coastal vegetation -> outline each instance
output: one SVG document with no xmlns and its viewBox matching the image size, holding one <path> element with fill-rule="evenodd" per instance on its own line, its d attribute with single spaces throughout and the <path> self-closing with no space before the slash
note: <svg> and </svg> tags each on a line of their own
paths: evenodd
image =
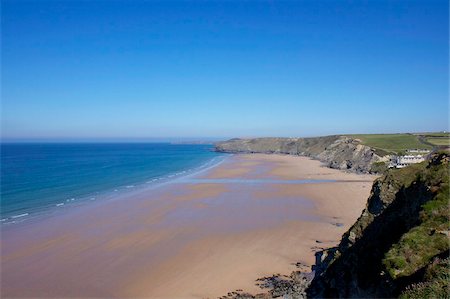
<svg viewBox="0 0 450 299">
<path fill-rule="evenodd" d="M 427 138 L 427 141 L 435 145 L 450 146 L 450 139 L 443 137 L 445 138 L 430 137 L 432 138 Z"/>
<path fill-rule="evenodd" d="M 439 133 L 425 133 L 420 136 L 426 142 L 435 146 L 445 146 L 449 147 L 450 145 L 450 133 L 446 132 L 443 132 Z"/>
<path fill-rule="evenodd" d="M 350 137 L 360 140 L 362 144 L 369 146 L 375 150 L 377 154 L 382 156 L 388 154 L 404 154 L 409 149 L 417 149 L 430 150 L 436 147 L 446 147 L 450 146 L 450 134 L 447 132 L 436 132 L 432 133 L 416 133 L 394 134 L 357 134 L 347 135 Z"/>
<path fill-rule="evenodd" d="M 392 278 L 395 279 L 411 275 L 419 269 L 427 265 L 434 256 L 446 251 L 449 247 L 447 233 L 450 225 L 449 218 L 448 198 L 449 188 L 447 169 L 443 167 L 438 168 L 434 167 L 424 167 L 425 162 L 397 172 L 400 179 L 407 172 L 406 178 L 403 184 L 408 187 L 411 183 L 409 177 L 417 173 L 417 178 L 413 182 L 426 182 L 435 188 L 432 190 L 436 193 L 433 199 L 424 204 L 419 215 L 420 225 L 413 228 L 402 236 L 398 242 L 386 253 L 383 263 Z"/>
<path fill-rule="evenodd" d="M 450 280 L 450 273 L 449 269 L 450 265 L 450 258 L 442 259 L 436 258 L 426 269 L 423 281 L 412 285 L 407 287 L 405 291 L 400 295 L 400 299 L 412 299 L 435 298 L 449 298 L 450 294 L 449 284 Z"/>
<path fill-rule="evenodd" d="M 388 163 L 383 161 L 379 161 L 381 162 L 374 162 L 371 166 L 370 172 L 373 173 L 377 173 L 381 174 L 385 173 L 388 169 Z"/>
<path fill-rule="evenodd" d="M 409 149 L 419 149 L 430 150 L 433 146 L 429 144 L 423 143 L 420 139 L 418 135 L 410 134 L 358 134 L 349 136 L 356 139 L 361 140 L 361 143 L 370 147 L 374 148 L 379 155 L 393 154 L 402 153 Z"/>
</svg>

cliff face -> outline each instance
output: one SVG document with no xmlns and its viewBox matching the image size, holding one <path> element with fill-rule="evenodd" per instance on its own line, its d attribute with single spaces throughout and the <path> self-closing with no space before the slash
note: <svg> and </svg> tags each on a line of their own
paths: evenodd
<svg viewBox="0 0 450 299">
<path fill-rule="evenodd" d="M 234 153 L 273 153 L 297 155 L 308 156 L 323 162 L 329 167 L 344 170 L 349 170 L 359 172 L 370 172 L 372 168 L 373 163 L 378 162 L 383 160 L 383 158 L 375 154 L 374 150 L 367 146 L 361 144 L 357 140 L 344 136 L 324 136 L 326 137 L 304 138 L 266 138 L 244 139 L 232 139 L 228 141 L 216 143 L 215 151 Z"/>
<path fill-rule="evenodd" d="M 418 298 L 429 295 L 436 297 L 448 294 L 447 269 L 449 246 L 448 232 L 450 223 L 448 202 L 449 198 L 449 158 L 447 154 L 440 153 L 430 161 L 398 170 L 391 170 L 375 182 L 365 209 L 357 221 L 344 235 L 338 247 L 328 250 L 321 259 L 323 263 L 316 265 L 316 275 L 308 291 L 308 297 L 368 298 L 379 297 L 398 297 L 401 293 L 404 298 Z"/>
</svg>

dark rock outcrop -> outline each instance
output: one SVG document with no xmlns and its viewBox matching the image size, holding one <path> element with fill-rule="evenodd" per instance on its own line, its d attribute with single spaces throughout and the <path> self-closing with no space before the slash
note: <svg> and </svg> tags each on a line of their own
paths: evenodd
<svg viewBox="0 0 450 299">
<path fill-rule="evenodd" d="M 307 156 L 322 161 L 327 166 L 331 168 L 361 172 L 370 172 L 373 163 L 378 162 L 384 159 L 377 155 L 373 149 L 360 143 L 360 141 L 346 136 L 335 136 L 329 136 L 309 138 L 266 138 L 244 139 L 232 139 L 228 141 L 216 143 L 215 151 L 233 153 L 268 153 L 285 154 Z"/>
</svg>

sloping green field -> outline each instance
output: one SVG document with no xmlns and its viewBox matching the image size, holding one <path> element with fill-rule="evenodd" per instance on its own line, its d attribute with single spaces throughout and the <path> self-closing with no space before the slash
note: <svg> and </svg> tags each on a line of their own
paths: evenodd
<svg viewBox="0 0 450 299">
<path fill-rule="evenodd" d="M 450 146 L 450 134 L 447 132 L 442 132 L 438 133 L 428 133 L 420 134 L 423 139 L 427 142 L 433 145 L 438 146 Z"/>
<path fill-rule="evenodd" d="M 426 138 L 427 142 L 428 142 L 434 145 L 449 146 L 450 146 L 450 138 L 446 137 L 428 137 Z"/>
<path fill-rule="evenodd" d="M 362 144 L 372 147 L 379 151 L 379 154 L 397 153 L 406 151 L 408 149 L 432 149 L 432 146 L 421 142 L 418 136 L 411 134 L 357 134 L 353 135 L 349 135 L 350 137 L 361 140 Z"/>
</svg>

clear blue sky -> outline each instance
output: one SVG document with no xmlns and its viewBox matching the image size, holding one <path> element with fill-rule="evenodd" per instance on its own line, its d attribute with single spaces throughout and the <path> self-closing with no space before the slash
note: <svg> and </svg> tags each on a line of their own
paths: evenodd
<svg viewBox="0 0 450 299">
<path fill-rule="evenodd" d="M 5 139 L 38 138 L 244 137 L 249 136 L 308 136 L 341 133 L 363 133 L 448 130 L 448 34 L 448 1 L 258 1 L 195 2 L 153 1 L 48 1 L 2 1 L 2 132 Z"/>
</svg>

